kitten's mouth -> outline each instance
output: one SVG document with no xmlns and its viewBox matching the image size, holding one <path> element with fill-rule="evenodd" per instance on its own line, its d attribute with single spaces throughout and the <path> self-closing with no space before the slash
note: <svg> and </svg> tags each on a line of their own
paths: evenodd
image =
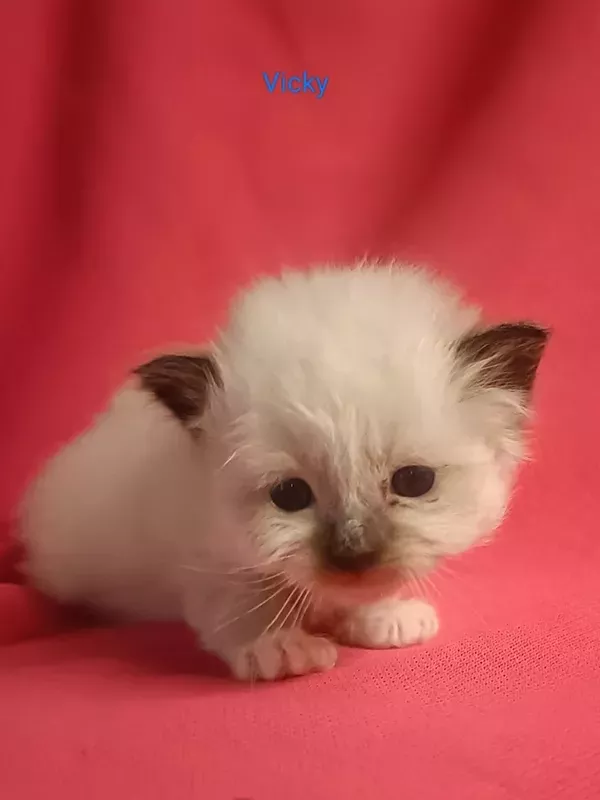
<svg viewBox="0 0 600 800">
<path fill-rule="evenodd" d="M 398 591 L 403 583 L 403 576 L 399 569 L 388 566 L 381 566 L 358 572 L 346 572 L 334 570 L 320 570 L 316 577 L 317 582 L 321 590 L 327 593 L 333 593 L 344 596 L 357 602 L 367 601 L 385 597 Z"/>
</svg>

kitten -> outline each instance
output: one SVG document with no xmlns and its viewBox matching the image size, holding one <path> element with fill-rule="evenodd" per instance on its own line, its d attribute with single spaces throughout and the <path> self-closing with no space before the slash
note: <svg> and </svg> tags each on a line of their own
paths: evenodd
<svg viewBox="0 0 600 800">
<path fill-rule="evenodd" d="M 505 512 L 517 463 L 523 458 L 524 432 L 534 378 L 549 334 L 530 322 L 483 327 L 477 310 L 465 304 L 452 288 L 417 268 L 390 266 L 291 273 L 260 281 L 235 302 L 229 324 L 207 351 L 162 355 L 137 368 L 108 410 L 90 429 L 56 455 L 31 488 L 23 508 L 22 529 L 28 548 L 28 573 L 41 589 L 65 602 L 83 602 L 127 618 L 185 618 L 204 648 L 221 656 L 238 679 L 273 679 L 333 667 L 337 653 L 334 640 L 365 647 L 397 647 L 420 642 L 436 634 L 438 623 L 435 609 L 421 599 L 400 597 L 411 578 L 432 570 L 440 559 L 463 552 L 498 526 Z"/>
</svg>

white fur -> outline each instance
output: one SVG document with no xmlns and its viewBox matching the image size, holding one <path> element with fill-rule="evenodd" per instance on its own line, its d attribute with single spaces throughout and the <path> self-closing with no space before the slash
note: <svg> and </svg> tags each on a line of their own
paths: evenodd
<svg viewBox="0 0 600 800">
<path fill-rule="evenodd" d="M 441 557 L 460 553 L 491 532 L 502 519 L 522 441 L 509 419 L 523 404 L 518 392 L 466 390 L 469 375 L 457 368 L 454 344 L 478 323 L 478 311 L 463 304 L 454 291 L 421 270 L 391 268 L 323 269 L 260 281 L 234 304 L 230 322 L 213 346 L 225 389 L 211 393 L 209 406 L 196 425 L 202 432 L 196 438 L 133 381 L 118 393 L 109 409 L 90 429 L 55 456 L 29 491 L 23 512 L 23 530 L 29 551 L 28 571 L 39 587 L 66 602 L 84 602 L 128 618 L 181 618 L 197 630 L 202 645 L 224 657 L 239 678 L 270 678 L 327 668 L 335 662 L 335 646 L 300 629 L 303 620 L 337 614 L 339 635 L 360 645 L 393 646 L 419 640 L 437 631 L 437 619 L 431 607 L 379 603 L 382 597 L 396 593 L 402 578 L 432 569 Z M 397 567 L 398 582 L 361 588 L 320 584 L 311 543 L 317 525 L 325 512 L 361 521 L 368 516 L 389 530 L 389 560 Z M 385 486 L 395 468 L 417 462 L 436 467 L 438 477 L 431 495 L 393 505 Z M 269 501 L 269 486 L 291 475 L 305 478 L 317 496 L 316 506 L 295 514 L 282 513 Z"/>
<path fill-rule="evenodd" d="M 345 616 L 335 630 L 336 635 L 339 640 L 351 645 L 373 648 L 381 648 L 402 647 L 416 644 L 426 641 L 437 633 L 439 625 L 436 611 L 428 602 L 415 598 L 405 600 L 389 598 L 379 602 L 357 608 L 353 614 Z"/>
</svg>

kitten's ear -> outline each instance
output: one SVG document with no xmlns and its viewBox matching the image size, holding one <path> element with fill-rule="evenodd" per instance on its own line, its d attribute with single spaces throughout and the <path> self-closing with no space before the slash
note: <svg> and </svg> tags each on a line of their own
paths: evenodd
<svg viewBox="0 0 600 800">
<path fill-rule="evenodd" d="M 202 415 L 208 402 L 210 392 L 216 388 L 222 388 L 223 384 L 218 366 L 213 356 L 209 354 L 169 354 L 159 356 L 136 368 L 134 372 L 140 379 L 142 388 L 151 393 L 183 423 L 188 426 Z"/>
<path fill-rule="evenodd" d="M 501 324 L 497 326 L 471 332 L 457 343 L 456 352 L 460 364 L 477 388 L 510 390 L 522 393 L 527 400 L 532 391 L 537 370 L 550 335 L 549 331 L 533 323 L 522 322 Z"/>
</svg>

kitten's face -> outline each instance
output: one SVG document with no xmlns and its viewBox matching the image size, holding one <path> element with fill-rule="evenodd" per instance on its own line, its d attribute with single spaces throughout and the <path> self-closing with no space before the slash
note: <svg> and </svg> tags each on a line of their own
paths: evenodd
<svg viewBox="0 0 600 800">
<path fill-rule="evenodd" d="M 435 434 L 441 420 L 416 421 L 401 420 L 408 408 L 398 409 L 400 420 L 377 419 L 375 408 L 368 414 L 346 408 L 338 418 L 291 406 L 265 419 L 250 413 L 238 433 L 235 454 L 222 473 L 225 502 L 236 504 L 253 544 L 257 564 L 267 563 L 266 571 L 283 571 L 292 583 L 337 597 L 341 602 L 361 602 L 394 592 L 405 582 L 434 568 L 440 558 L 464 551 L 499 524 L 508 499 L 512 469 L 509 459 L 470 432 L 458 413 L 447 410 L 446 429 L 438 440 Z"/>
</svg>

